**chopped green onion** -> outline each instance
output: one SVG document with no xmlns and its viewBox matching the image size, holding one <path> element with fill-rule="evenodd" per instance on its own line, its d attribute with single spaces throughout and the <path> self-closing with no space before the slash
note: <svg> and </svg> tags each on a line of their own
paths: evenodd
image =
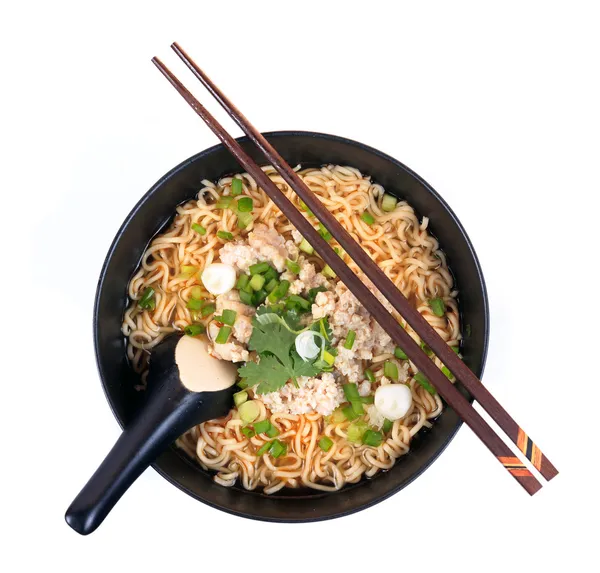
<svg viewBox="0 0 600 573">
<path fill-rule="evenodd" d="M 253 199 L 249 197 L 243 197 L 237 200 L 237 210 L 240 212 L 244 213 L 248 213 L 252 211 L 253 207 Z"/>
<path fill-rule="evenodd" d="M 323 360 L 330 366 L 334 365 L 335 360 L 335 356 L 329 352 L 324 350 L 323 355 Z"/>
<path fill-rule="evenodd" d="M 459 347 L 453 346 L 455 347 L 451 347 L 452 351 L 456 353 L 457 355 L 461 352 L 460 351 Z"/>
<path fill-rule="evenodd" d="M 255 436 L 256 434 L 254 430 L 252 428 L 248 427 L 245 427 L 241 429 L 242 434 L 244 434 L 247 438 L 251 438 Z"/>
<path fill-rule="evenodd" d="M 233 236 L 231 232 L 223 231 L 222 230 L 217 232 L 217 237 L 224 241 L 228 241 L 233 240 Z"/>
<path fill-rule="evenodd" d="M 271 291 L 268 297 L 269 302 L 273 303 L 277 302 L 286 295 L 288 290 L 290 286 L 290 282 L 286 280 L 282 280 L 275 289 Z"/>
<path fill-rule="evenodd" d="M 252 295 L 252 303 L 254 306 L 258 306 L 263 303 L 266 299 L 268 294 L 266 290 L 262 289 L 261 289 L 257 291 Z"/>
<path fill-rule="evenodd" d="M 202 317 L 205 318 L 209 316 L 215 312 L 216 308 L 214 304 L 210 303 L 202 307 L 201 312 Z"/>
<path fill-rule="evenodd" d="M 359 398 L 358 400 L 352 400 L 350 403 L 352 408 L 355 413 L 355 414 L 360 415 L 364 414 L 364 411 L 362 399 Z"/>
<path fill-rule="evenodd" d="M 197 336 L 204 333 L 206 329 L 205 325 L 201 324 L 193 324 L 186 326 L 184 329 L 185 334 L 189 336 Z"/>
<path fill-rule="evenodd" d="M 371 214 L 366 211 L 361 214 L 361 218 L 365 223 L 369 225 L 373 225 L 375 222 L 375 218 Z"/>
<path fill-rule="evenodd" d="M 201 225 L 197 223 L 195 223 L 191 226 L 194 231 L 201 235 L 205 235 L 207 232 L 206 228 Z"/>
<path fill-rule="evenodd" d="M 265 432 L 268 437 L 273 438 L 279 435 L 280 433 L 278 429 L 273 425 L 271 424 L 269 428 Z"/>
<path fill-rule="evenodd" d="M 392 379 L 396 381 L 398 380 L 399 374 L 397 366 L 394 362 L 386 361 L 384 364 L 384 376 L 385 376 Z"/>
<path fill-rule="evenodd" d="M 331 234 L 322 223 L 319 222 L 318 229 L 319 234 L 324 240 L 329 242 L 332 238 Z"/>
<path fill-rule="evenodd" d="M 301 200 L 299 201 L 301 209 L 305 211 L 310 216 L 314 216 L 314 213 L 311 211 L 303 200 Z"/>
<path fill-rule="evenodd" d="M 187 307 L 189 310 L 196 311 L 200 311 L 203 307 L 205 303 L 203 300 L 194 298 L 190 298 L 187 302 Z"/>
<path fill-rule="evenodd" d="M 406 360 L 409 358 L 408 357 L 404 351 L 399 347 L 397 346 L 394 351 L 394 356 L 398 359 L 402 360 Z"/>
<path fill-rule="evenodd" d="M 342 408 L 342 411 L 344 415 L 347 420 L 351 421 L 355 420 L 358 416 L 355 412 L 351 405 Z"/>
<path fill-rule="evenodd" d="M 266 272 L 270 267 L 270 265 L 266 262 L 261 262 L 251 265 L 249 268 L 250 274 L 253 275 L 262 274 Z"/>
<path fill-rule="evenodd" d="M 279 282 L 274 278 L 267 282 L 265 286 L 265 290 L 269 293 L 273 292 L 276 288 L 278 286 Z"/>
<path fill-rule="evenodd" d="M 385 419 L 383 424 L 382 429 L 384 433 L 388 433 L 392 430 L 393 426 L 393 422 L 390 420 L 389 419 Z"/>
<path fill-rule="evenodd" d="M 224 309 L 221 316 L 220 322 L 221 322 L 226 325 L 232 326 L 235 322 L 237 316 L 237 312 L 229 309 Z"/>
<path fill-rule="evenodd" d="M 324 436 L 318 441 L 318 445 L 322 451 L 328 452 L 331 448 L 333 444 L 333 442 L 329 437 L 325 436 Z"/>
<path fill-rule="evenodd" d="M 195 286 L 191 288 L 190 293 L 191 298 L 200 299 L 201 299 L 204 293 L 202 288 L 198 286 Z"/>
<path fill-rule="evenodd" d="M 237 225 L 239 229 L 246 229 L 253 219 L 252 214 L 248 212 L 239 212 L 238 210 L 237 215 Z"/>
<path fill-rule="evenodd" d="M 227 341 L 231 333 L 232 329 L 230 326 L 222 326 L 219 331 L 217 336 L 215 339 L 215 343 L 218 344 L 223 344 L 227 343 Z"/>
<path fill-rule="evenodd" d="M 283 443 L 276 439 L 271 442 L 271 445 L 269 450 L 271 455 L 275 458 L 279 458 L 287 453 L 287 445 Z"/>
<path fill-rule="evenodd" d="M 344 413 L 342 408 L 338 408 L 331 414 L 330 419 L 331 423 L 336 424 L 338 424 L 346 421 L 346 417 Z"/>
<path fill-rule="evenodd" d="M 445 304 L 441 297 L 435 297 L 437 298 L 429 299 L 428 303 L 435 316 L 442 317 L 445 315 Z"/>
<path fill-rule="evenodd" d="M 155 292 L 152 287 L 147 287 L 144 291 L 138 303 L 139 307 L 146 310 L 154 310 L 156 305 L 155 298 L 154 299 Z"/>
<path fill-rule="evenodd" d="M 237 382 L 237 386 L 241 389 L 247 389 L 249 385 L 247 379 L 243 378 Z"/>
<path fill-rule="evenodd" d="M 238 279 L 236 283 L 236 288 L 240 290 L 244 288 L 248 285 L 250 281 L 250 277 L 248 275 L 242 274 Z"/>
<path fill-rule="evenodd" d="M 266 442 L 257 452 L 257 456 L 261 456 L 267 452 L 271 446 L 272 443 L 270 442 Z"/>
<path fill-rule="evenodd" d="M 365 377 L 372 383 L 375 382 L 376 379 L 374 374 L 371 369 L 366 369 L 364 372 Z"/>
<path fill-rule="evenodd" d="M 231 205 L 233 198 L 230 196 L 221 196 L 215 205 L 217 207 L 215 208 L 224 209 L 228 209 Z"/>
<path fill-rule="evenodd" d="M 299 264 L 287 258 L 286 262 L 286 266 L 291 273 L 296 274 L 296 275 L 300 273 L 301 268 Z"/>
<path fill-rule="evenodd" d="M 239 196 L 243 191 L 243 184 L 241 179 L 237 178 L 233 178 L 232 182 L 231 183 L 231 195 L 235 197 L 235 196 Z"/>
<path fill-rule="evenodd" d="M 357 384 L 353 383 L 347 383 L 343 384 L 342 388 L 345 396 L 348 401 L 351 402 L 354 400 L 359 400 L 360 396 L 358 390 Z"/>
<path fill-rule="evenodd" d="M 266 432 L 271 427 L 271 423 L 269 419 L 265 419 L 254 424 L 254 428 L 257 434 L 260 434 Z"/>
<path fill-rule="evenodd" d="M 356 336 L 356 332 L 353 330 L 349 330 L 348 333 L 346 340 L 344 344 L 344 348 L 349 350 L 353 347 L 355 340 Z"/>
<path fill-rule="evenodd" d="M 269 265 L 269 269 L 264 273 L 263 274 L 267 282 L 268 281 L 279 278 L 279 275 L 275 268 Z"/>
<path fill-rule="evenodd" d="M 256 291 L 260 290 L 264 285 L 265 283 L 265 277 L 259 274 L 255 274 L 252 278 L 249 283 L 252 289 Z"/>
<path fill-rule="evenodd" d="M 450 370 L 445 366 L 443 366 L 442 369 L 441 369 L 445 376 L 450 380 L 452 380 L 454 377 Z"/>
<path fill-rule="evenodd" d="M 436 390 L 435 389 L 428 380 L 425 376 L 425 375 L 420 372 L 418 372 L 414 377 L 415 381 L 431 394 L 436 394 Z"/>
<path fill-rule="evenodd" d="M 374 402 L 374 396 L 372 395 L 367 395 L 369 396 L 364 396 L 360 398 L 361 402 L 364 404 L 373 404 Z"/>
<path fill-rule="evenodd" d="M 297 295 L 290 295 L 286 301 L 286 307 L 290 309 L 293 308 L 299 308 L 305 311 L 309 310 L 311 306 L 310 302 L 304 298 Z"/>
<path fill-rule="evenodd" d="M 258 417 L 260 413 L 260 409 L 256 401 L 252 400 L 253 401 L 247 401 L 241 404 L 238 408 L 238 412 L 242 421 L 246 424 L 252 423 Z"/>
<path fill-rule="evenodd" d="M 327 288 L 323 286 L 320 286 L 315 288 L 311 288 L 308 293 L 308 298 L 311 303 L 314 303 L 317 295 L 318 293 L 327 291 Z"/>
<path fill-rule="evenodd" d="M 299 246 L 299 249 L 309 255 L 311 255 L 314 253 L 314 249 L 307 240 L 303 238 Z"/>
<path fill-rule="evenodd" d="M 394 210 L 396 207 L 397 203 L 397 199 L 391 195 L 387 194 L 384 194 L 381 206 L 382 210 L 386 212 L 390 212 Z"/>
<path fill-rule="evenodd" d="M 363 421 L 356 421 L 351 424 L 348 428 L 347 433 L 347 440 L 354 443 L 358 443 L 362 441 L 364 435 L 368 430 L 368 425 Z"/>
<path fill-rule="evenodd" d="M 252 293 L 242 290 L 239 291 L 240 301 L 243 303 L 247 305 L 253 305 L 253 297 Z"/>
<path fill-rule="evenodd" d="M 178 278 L 184 279 L 188 279 L 192 276 L 198 271 L 198 267 L 191 265 L 182 265 L 181 267 L 181 271 L 178 276 Z"/>
<path fill-rule="evenodd" d="M 383 441 L 383 437 L 381 432 L 369 429 L 362 435 L 362 440 L 364 444 L 369 446 L 376 447 L 380 446 Z"/>
<path fill-rule="evenodd" d="M 330 278 L 336 278 L 336 274 L 330 266 L 331 265 L 326 264 L 322 271 L 322 273 L 325 277 Z"/>
<path fill-rule="evenodd" d="M 429 356 L 431 356 L 433 353 L 431 349 L 423 342 L 421 342 L 420 346 L 423 351 Z"/>
<path fill-rule="evenodd" d="M 248 400 L 248 393 L 244 391 L 236 392 L 233 396 L 234 403 L 236 407 L 240 406 Z"/>
</svg>

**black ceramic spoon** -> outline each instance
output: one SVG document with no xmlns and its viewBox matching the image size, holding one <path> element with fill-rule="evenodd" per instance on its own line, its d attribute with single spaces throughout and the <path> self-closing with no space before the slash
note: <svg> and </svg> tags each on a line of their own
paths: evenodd
<svg viewBox="0 0 600 573">
<path fill-rule="evenodd" d="M 158 456 L 181 435 L 194 426 L 205 421 L 226 415 L 231 407 L 236 371 L 232 363 L 214 359 L 208 355 L 205 342 L 200 339 L 177 335 L 172 335 L 154 349 L 151 356 L 148 383 L 149 393 L 146 404 L 134 420 L 123 432 L 100 466 L 69 507 L 65 515 L 66 521 L 74 530 L 83 535 L 93 532 L 102 522 L 127 489 Z"/>
</svg>

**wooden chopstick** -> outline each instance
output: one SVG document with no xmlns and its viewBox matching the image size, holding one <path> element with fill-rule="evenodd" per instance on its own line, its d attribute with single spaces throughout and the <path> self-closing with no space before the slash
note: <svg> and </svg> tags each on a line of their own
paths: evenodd
<svg viewBox="0 0 600 573">
<path fill-rule="evenodd" d="M 171 47 L 238 125 L 259 148 L 286 182 L 331 233 L 343 248 L 378 289 L 415 331 L 473 396 L 546 480 L 550 480 L 558 474 L 557 470 L 539 448 L 459 357 L 452 350 L 420 313 L 408 301 L 389 278 L 375 263 L 306 185 L 303 181 L 274 148 L 218 88 L 177 43 L 173 43 Z"/>
<path fill-rule="evenodd" d="M 291 202 L 248 155 L 239 144 L 183 85 L 157 57 L 151 60 L 178 92 L 214 133 L 290 221 L 307 240 L 381 326 L 404 351 L 417 368 L 425 375 L 448 404 L 465 422 L 527 492 L 532 495 L 542 488 L 541 484 L 492 429 L 487 423 L 411 337 L 398 323 L 367 287 L 335 252 Z M 308 207 L 316 213 L 323 210 L 320 201 L 311 201 L 316 208 L 316 212 L 307 201 Z M 344 247 L 347 253 L 352 256 L 348 249 Z"/>
</svg>

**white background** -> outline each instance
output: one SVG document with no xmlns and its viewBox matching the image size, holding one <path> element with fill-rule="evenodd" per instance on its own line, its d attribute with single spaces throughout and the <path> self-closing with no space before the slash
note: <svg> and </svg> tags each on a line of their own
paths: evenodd
<svg viewBox="0 0 600 573">
<path fill-rule="evenodd" d="M 1 570 L 6 571 L 163 571 L 192 570 L 341 571 L 588 571 L 597 570 L 598 454 L 598 250 L 600 94 L 598 83 L 599 34 L 594 2 L 310 2 L 104 2 L 3 2 L 0 25 L 2 75 L 0 93 L 2 296 L 2 448 L 0 480 Z M 149 62 L 157 54 L 192 87 L 227 126 L 232 125 L 168 50 L 177 39 L 261 130 L 311 129 L 350 137 L 383 150 L 415 169 L 445 197 L 465 226 L 481 259 L 491 302 L 492 334 L 485 383 L 550 456 L 562 473 L 533 498 L 529 498 L 465 427 L 439 460 L 411 486 L 382 504 L 339 521 L 295 526 L 249 522 L 200 505 L 148 469 L 94 535 L 82 539 L 63 522 L 63 512 L 120 433 L 101 391 L 92 351 L 91 315 L 97 276 L 114 233 L 139 197 L 169 168 L 217 141 Z"/>
</svg>

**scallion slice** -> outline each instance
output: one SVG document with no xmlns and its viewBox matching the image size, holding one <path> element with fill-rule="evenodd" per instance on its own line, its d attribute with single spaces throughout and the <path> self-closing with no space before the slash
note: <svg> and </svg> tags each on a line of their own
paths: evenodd
<svg viewBox="0 0 600 573">
<path fill-rule="evenodd" d="M 356 332 L 353 330 L 349 330 L 344 344 L 344 348 L 349 350 L 353 347 L 355 340 L 356 336 Z"/>
<path fill-rule="evenodd" d="M 350 403 L 353 410 L 357 415 L 361 415 L 364 414 L 364 409 L 362 399 L 359 398 L 358 400 L 352 400 Z"/>
<path fill-rule="evenodd" d="M 287 258 L 286 262 L 286 266 L 289 271 L 296 275 L 300 273 L 301 268 L 299 264 Z"/>
<path fill-rule="evenodd" d="M 342 408 L 336 408 L 338 409 L 334 410 L 330 417 L 330 421 L 334 424 L 338 424 L 346 421 L 346 417 L 344 413 Z"/>
<path fill-rule="evenodd" d="M 374 430 L 368 429 L 361 438 L 364 444 L 372 447 L 376 447 L 380 446 L 383 441 L 383 437 L 381 432 Z"/>
<path fill-rule="evenodd" d="M 249 269 L 250 273 L 252 276 L 265 273 L 270 267 L 270 265 L 266 262 L 261 262 L 251 265 L 250 265 Z"/>
<path fill-rule="evenodd" d="M 201 324 L 193 324 L 186 326 L 184 329 L 185 334 L 189 336 L 197 336 L 201 334 L 205 333 L 206 329 L 205 325 Z"/>
<path fill-rule="evenodd" d="M 189 310 L 196 311 L 200 311 L 203 307 L 205 305 L 205 301 L 201 299 L 191 298 L 187 301 L 187 307 Z"/>
<path fill-rule="evenodd" d="M 423 387 L 427 391 L 432 395 L 436 394 L 436 391 L 427 378 L 423 373 L 419 372 L 414 376 L 415 381 Z"/>
<path fill-rule="evenodd" d="M 303 238 L 299 246 L 299 249 L 306 253 L 306 254 L 311 255 L 314 253 L 314 249 L 307 240 Z"/>
<path fill-rule="evenodd" d="M 397 346 L 394 351 L 394 356 L 398 359 L 402 360 L 406 360 L 409 358 L 408 357 L 404 351 L 399 347 Z"/>
<path fill-rule="evenodd" d="M 232 330 L 233 329 L 229 326 L 222 326 L 219 331 L 216 338 L 215 339 L 215 343 L 218 344 L 223 344 L 227 343 L 227 339 L 228 340 Z"/>
<path fill-rule="evenodd" d="M 238 290 L 242 290 L 243 289 L 248 285 L 250 281 L 250 277 L 246 274 L 242 274 L 238 279 L 235 286 Z"/>
<path fill-rule="evenodd" d="M 240 406 L 248 400 L 248 393 L 245 391 L 236 392 L 233 396 L 234 403 L 236 407 Z"/>
<path fill-rule="evenodd" d="M 238 412 L 240 417 L 244 424 L 249 424 L 253 422 L 258 417 L 260 413 L 260 409 L 255 400 L 243 402 L 238 408 Z"/>
<path fill-rule="evenodd" d="M 279 431 L 274 425 L 270 424 L 270 426 L 265 432 L 268 437 L 273 438 L 279 435 L 280 433 Z"/>
<path fill-rule="evenodd" d="M 368 395 L 360 398 L 361 402 L 364 404 L 373 404 L 374 402 L 374 396 L 372 395 Z"/>
<path fill-rule="evenodd" d="M 394 362 L 386 361 L 384 364 L 384 376 L 388 377 L 397 382 L 399 376 L 398 367 Z"/>
<path fill-rule="evenodd" d="M 195 223 L 191 226 L 194 231 L 201 235 L 206 235 L 207 231 L 206 228 L 201 225 L 197 223 Z"/>
<path fill-rule="evenodd" d="M 217 237 L 224 241 L 228 241 L 233 240 L 233 234 L 227 231 L 222 230 L 217 232 Z"/>
<path fill-rule="evenodd" d="M 441 369 L 444 374 L 449 380 L 453 380 L 454 377 L 450 370 L 445 366 L 443 366 L 442 369 Z"/>
<path fill-rule="evenodd" d="M 249 284 L 253 290 L 257 291 L 261 289 L 264 285 L 265 283 L 265 277 L 259 274 L 255 274 L 250 281 Z"/>
<path fill-rule="evenodd" d="M 356 421 L 351 424 L 348 428 L 347 433 L 347 440 L 354 443 L 358 443 L 362 441 L 364 435 L 368 429 L 368 425 L 363 421 Z"/>
<path fill-rule="evenodd" d="M 268 270 L 265 272 L 263 274 L 267 282 L 279 278 L 279 275 L 275 268 L 271 266 L 269 266 Z"/>
<path fill-rule="evenodd" d="M 141 298 L 139 299 L 138 306 L 143 309 L 148 310 L 154 310 L 156 305 L 155 296 L 155 290 L 151 287 L 147 287 L 142 294 Z"/>
<path fill-rule="evenodd" d="M 204 305 L 201 310 L 201 314 L 203 318 L 205 318 L 215 313 L 216 307 L 214 304 L 210 303 Z"/>
<path fill-rule="evenodd" d="M 311 304 L 309 301 L 298 295 L 290 295 L 286 300 L 286 306 L 288 309 L 297 308 L 303 311 L 307 311 L 311 308 Z"/>
<path fill-rule="evenodd" d="M 362 213 L 360 218 L 368 225 L 373 225 L 375 222 L 375 218 L 368 212 L 366 211 Z"/>
<path fill-rule="evenodd" d="M 436 316 L 441 317 L 445 316 L 445 310 L 446 306 L 442 298 L 436 297 L 437 298 L 429 299 L 428 303 L 432 311 Z"/>
<path fill-rule="evenodd" d="M 272 290 L 268 296 L 269 303 L 273 303 L 277 302 L 286 295 L 288 290 L 290 286 L 290 282 L 286 280 L 282 280 L 277 286 L 274 290 Z"/>
<path fill-rule="evenodd" d="M 244 290 L 239 290 L 240 301 L 243 303 L 247 305 L 253 305 L 253 297 L 252 293 L 250 293 Z"/>
<path fill-rule="evenodd" d="M 314 216 L 314 213 L 311 211 L 303 200 L 300 200 L 299 202 L 301 209 L 305 211 L 310 216 Z"/>
<path fill-rule="evenodd" d="M 324 436 L 318 441 L 318 445 L 322 451 L 328 452 L 331 448 L 333 446 L 333 442 L 329 437 L 325 436 Z"/>
<path fill-rule="evenodd" d="M 249 197 L 243 197 L 237 200 L 237 210 L 242 213 L 248 213 L 252 211 L 253 207 L 253 199 Z"/>
<path fill-rule="evenodd" d="M 382 201 L 381 207 L 383 211 L 388 212 L 389 212 L 393 211 L 396 207 L 397 203 L 397 199 L 391 195 L 387 194 L 384 194 Z"/>
<path fill-rule="evenodd" d="M 257 434 L 264 433 L 268 431 L 271 426 L 271 423 L 269 419 L 265 419 L 255 423 L 254 428 Z"/>
<path fill-rule="evenodd" d="M 249 427 L 245 427 L 241 429 L 241 433 L 250 439 L 256 435 L 255 431 L 251 428 Z"/>
<path fill-rule="evenodd" d="M 320 287 L 311 288 L 308 293 L 308 298 L 311 303 L 315 303 L 316 297 L 318 293 L 327 291 L 327 288 L 323 286 L 318 286 Z"/>
<path fill-rule="evenodd" d="M 352 421 L 358 418 L 358 413 L 357 415 L 351 405 L 347 406 L 342 408 L 342 411 L 344 415 L 347 420 Z"/>
<path fill-rule="evenodd" d="M 231 183 L 231 195 L 235 197 L 235 196 L 239 196 L 243 191 L 243 185 L 242 180 L 238 178 L 234 178 Z"/>
<path fill-rule="evenodd" d="M 248 212 L 239 212 L 238 210 L 237 215 L 237 225 L 239 229 L 246 229 L 248 226 L 252 221 L 253 220 L 252 213 Z"/>
<path fill-rule="evenodd" d="M 433 351 L 423 342 L 421 342 L 420 346 L 427 356 L 431 356 L 433 353 Z"/>
<path fill-rule="evenodd" d="M 390 420 L 389 419 L 385 419 L 383 424 L 382 429 L 384 433 L 388 433 L 392 430 L 393 426 L 393 422 Z"/>
<path fill-rule="evenodd" d="M 358 390 L 357 384 L 353 383 L 347 383 L 343 384 L 342 388 L 345 396 L 348 401 L 351 402 L 354 400 L 359 400 L 360 396 Z"/>
<path fill-rule="evenodd" d="M 264 444 L 261 447 L 257 452 L 257 456 L 261 456 L 265 454 L 269 449 L 271 446 L 271 442 L 269 441 Z"/>
<path fill-rule="evenodd" d="M 323 352 L 323 360 L 330 366 L 334 365 L 335 360 L 335 356 L 328 351 L 324 351 L 326 352 Z"/>
<path fill-rule="evenodd" d="M 287 445 L 276 439 L 271 442 L 269 450 L 270 454 L 275 458 L 278 458 L 285 455 L 287 452 Z"/>
<path fill-rule="evenodd" d="M 233 326 L 235 322 L 237 316 L 237 312 L 229 309 L 224 309 L 221 316 L 220 322 L 221 322 L 226 325 Z"/>
<path fill-rule="evenodd" d="M 252 295 L 252 304 L 257 307 L 261 304 L 266 300 L 268 294 L 266 290 L 262 289 L 261 289 L 257 291 Z"/>
<path fill-rule="evenodd" d="M 279 283 L 277 279 L 273 278 L 274 279 L 269 280 L 265 286 L 265 290 L 269 293 L 273 292 L 275 290 Z"/>
<path fill-rule="evenodd" d="M 215 205 L 217 209 L 228 209 L 231 205 L 233 198 L 230 196 L 221 196 Z"/>
<path fill-rule="evenodd" d="M 326 277 L 331 279 L 336 278 L 336 274 L 330 266 L 331 265 L 326 264 L 322 271 L 322 274 Z"/>
<path fill-rule="evenodd" d="M 371 369 L 366 369 L 364 372 L 365 377 L 372 383 L 374 383 L 376 379 L 374 374 Z"/>
<path fill-rule="evenodd" d="M 324 240 L 328 242 L 332 239 L 332 235 L 331 234 L 322 223 L 319 223 L 318 227 L 318 231 L 320 235 Z"/>
</svg>

